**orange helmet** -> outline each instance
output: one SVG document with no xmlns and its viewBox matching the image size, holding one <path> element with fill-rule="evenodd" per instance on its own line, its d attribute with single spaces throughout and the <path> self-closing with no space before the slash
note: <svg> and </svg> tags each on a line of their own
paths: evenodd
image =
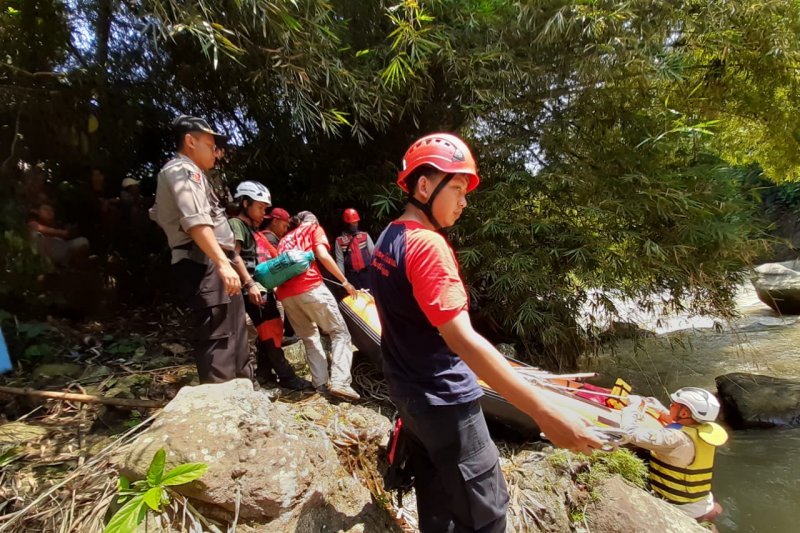
<svg viewBox="0 0 800 533">
<path fill-rule="evenodd" d="M 453 134 L 445 133 L 435 133 L 424 136 L 413 143 L 406 152 L 402 161 L 402 168 L 398 173 L 397 183 L 405 192 L 409 192 L 405 181 L 414 170 L 423 165 L 429 165 L 448 174 L 464 174 L 469 176 L 467 192 L 472 191 L 479 183 L 480 179 L 478 175 L 475 160 L 469 148 L 463 140 Z"/>
<path fill-rule="evenodd" d="M 344 210 L 343 216 L 343 220 L 345 223 L 350 224 L 358 222 L 360 219 L 358 212 L 352 208 L 348 208 Z"/>
</svg>

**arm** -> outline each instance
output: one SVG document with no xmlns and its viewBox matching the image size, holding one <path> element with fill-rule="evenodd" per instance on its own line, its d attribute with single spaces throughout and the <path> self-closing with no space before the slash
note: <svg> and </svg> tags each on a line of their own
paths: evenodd
<svg viewBox="0 0 800 533">
<path fill-rule="evenodd" d="M 45 236 L 61 238 L 62 239 L 69 239 L 69 231 L 55 228 L 48 226 L 42 224 L 34 221 L 29 223 L 29 227 L 34 231 L 40 233 Z"/>
<path fill-rule="evenodd" d="M 483 337 L 472 328 L 468 313 L 464 310 L 451 320 L 437 327 L 449 347 L 464 360 L 476 374 L 511 403 L 534 419 L 540 428 L 555 445 L 588 454 L 594 449 L 600 448 L 603 443 L 586 431 L 587 422 L 574 414 L 556 409 L 549 405 L 541 393 L 533 386 L 521 378 L 499 352 Z"/>
<path fill-rule="evenodd" d="M 230 262 L 217 241 L 212 226 L 206 225 L 195 225 L 187 231 L 197 245 L 209 258 L 216 268 L 218 274 L 225 285 L 225 289 L 228 295 L 234 295 L 241 290 L 241 282 L 239 276 L 232 267 Z"/>
<path fill-rule="evenodd" d="M 335 260 L 337 266 L 340 271 L 344 273 L 344 262 L 343 251 L 339 244 L 339 240 L 337 239 L 334 244 Z"/>
<path fill-rule="evenodd" d="M 640 423 L 644 415 L 645 404 L 638 402 L 633 402 L 622 410 L 621 427 L 626 436 L 626 441 L 634 445 L 652 452 L 656 452 L 667 461 L 675 466 L 682 467 L 688 466 L 694 458 L 694 444 L 689 436 L 678 429 L 666 428 L 656 429 L 641 427 Z"/>
<path fill-rule="evenodd" d="M 317 244 L 314 248 L 315 256 L 320 263 L 339 280 L 349 295 L 355 297 L 357 293 L 356 289 L 350 284 L 329 253 L 326 246 L 322 244 Z"/>
<path fill-rule="evenodd" d="M 241 241 L 237 240 L 235 247 L 236 255 L 232 263 L 234 269 L 237 273 L 242 284 L 243 289 L 247 291 L 249 300 L 255 305 L 262 305 L 261 290 L 260 285 L 256 283 L 250 275 L 240 255 L 241 247 Z"/>
<path fill-rule="evenodd" d="M 374 244 L 369 234 L 367 234 L 367 247 L 370 258 L 373 254 L 374 248 Z"/>
</svg>

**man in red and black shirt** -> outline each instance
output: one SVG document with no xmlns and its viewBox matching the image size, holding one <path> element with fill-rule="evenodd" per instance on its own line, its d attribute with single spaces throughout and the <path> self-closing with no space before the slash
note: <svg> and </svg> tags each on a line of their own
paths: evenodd
<svg viewBox="0 0 800 533">
<path fill-rule="evenodd" d="M 475 374 L 536 421 L 554 444 L 587 453 L 603 444 L 585 430 L 586 424 L 580 419 L 546 404 L 533 386 L 518 376 L 501 354 L 472 328 L 468 312 L 468 299 L 453 250 L 437 230 L 454 225 L 467 205 L 466 195 L 480 183 L 474 159 L 466 143 L 452 134 L 432 134 L 417 140 L 406 152 L 398 179 L 399 186 L 408 194 L 408 204 L 403 214 L 386 228 L 376 244 L 371 265 L 371 280 L 382 328 L 383 368 L 392 396 L 416 452 L 411 455 L 421 532 L 456 531 L 505 532 L 508 496 L 498 459 L 497 449 L 490 438 L 478 400 L 482 393 Z"/>
<path fill-rule="evenodd" d="M 351 337 L 334 297 L 322 281 L 322 276 L 315 261 L 307 271 L 285 282 L 276 288 L 277 297 L 283 304 L 285 312 L 295 331 L 304 343 L 306 357 L 311 373 L 313 386 L 317 389 L 348 400 L 356 400 L 361 397 L 351 386 L 351 368 L 352 360 Z M 356 290 L 347 280 L 329 253 L 330 246 L 327 238 L 315 215 L 308 211 L 302 211 L 292 218 L 292 224 L 296 226 L 281 239 L 278 248 L 279 254 L 290 250 L 313 251 L 316 259 L 341 283 L 349 295 L 356 296 Z M 320 328 L 331 337 L 331 367 L 329 372 L 327 359 L 321 343 Z"/>
</svg>

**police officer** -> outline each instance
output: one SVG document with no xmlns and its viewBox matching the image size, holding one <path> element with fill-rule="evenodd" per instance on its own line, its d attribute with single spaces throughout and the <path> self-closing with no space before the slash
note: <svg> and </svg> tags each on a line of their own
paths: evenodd
<svg viewBox="0 0 800 533">
<path fill-rule="evenodd" d="M 214 167 L 217 158 L 222 154 L 216 143 L 225 141 L 225 136 L 213 130 L 204 119 L 182 115 L 173 121 L 177 153 L 159 172 L 155 204 L 150 211 L 151 218 L 159 224 L 165 233 L 171 250 L 173 284 L 180 300 L 192 310 L 194 347 L 195 358 L 201 383 L 223 382 L 235 378 L 252 378 L 253 372 L 249 361 L 241 278 L 234 268 L 234 258 L 238 269 L 244 271 L 241 261 L 235 254 L 235 240 L 223 209 L 205 173 Z"/>
</svg>

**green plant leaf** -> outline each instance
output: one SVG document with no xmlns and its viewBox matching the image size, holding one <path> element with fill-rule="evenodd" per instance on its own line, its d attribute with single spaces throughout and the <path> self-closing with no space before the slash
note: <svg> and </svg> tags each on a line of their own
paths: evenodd
<svg viewBox="0 0 800 533">
<path fill-rule="evenodd" d="M 155 487 L 161 484 L 163 474 L 165 465 L 166 453 L 164 449 L 160 448 L 154 456 L 147 473 L 147 482 L 150 487 Z"/>
<path fill-rule="evenodd" d="M 21 323 L 17 328 L 17 332 L 28 339 L 34 339 L 52 330 L 51 326 L 45 323 L 37 322 L 31 322 L 29 323 Z"/>
<path fill-rule="evenodd" d="M 130 490 L 130 483 L 129 479 L 125 476 L 121 475 L 118 481 L 118 491 L 125 491 Z"/>
<path fill-rule="evenodd" d="M 113 516 L 104 529 L 104 533 L 133 533 L 146 515 L 147 509 L 142 494 L 133 498 L 129 501 Z"/>
<path fill-rule="evenodd" d="M 172 486 L 184 484 L 196 480 L 205 474 L 208 469 L 208 465 L 204 463 L 187 463 L 175 467 L 166 473 L 161 480 L 161 484 L 164 486 Z"/>
<path fill-rule="evenodd" d="M 54 352 L 54 348 L 51 344 L 43 343 L 41 344 L 34 344 L 27 347 L 22 355 L 26 359 L 32 359 L 41 358 L 49 355 Z"/>
<path fill-rule="evenodd" d="M 161 486 L 157 486 L 150 489 L 143 495 L 143 500 L 148 507 L 155 511 L 159 511 L 163 493 L 163 489 Z"/>
</svg>

